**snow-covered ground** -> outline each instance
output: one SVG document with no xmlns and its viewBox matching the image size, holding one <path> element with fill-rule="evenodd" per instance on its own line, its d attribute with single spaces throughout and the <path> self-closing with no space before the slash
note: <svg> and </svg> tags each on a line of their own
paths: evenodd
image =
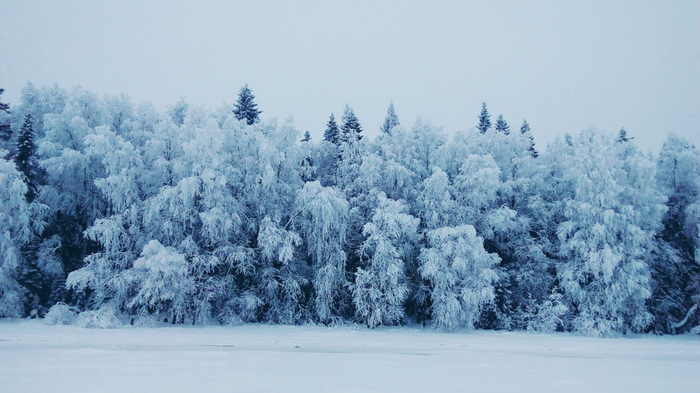
<svg viewBox="0 0 700 393">
<path fill-rule="evenodd" d="M 236 327 L 199 327 L 163 325 L 157 328 L 134 328 L 130 326 L 109 330 L 86 329 L 69 326 L 46 326 L 35 320 L 0 320 L 0 392 L 189 392 L 419 392 L 700 392 L 700 338 L 696 336 L 661 337 L 641 335 L 617 338 L 597 339 L 567 334 L 538 334 L 521 332 L 467 331 L 455 333 L 441 333 L 423 328 L 386 328 L 354 330 L 350 327 L 244 325 Z"/>
</svg>

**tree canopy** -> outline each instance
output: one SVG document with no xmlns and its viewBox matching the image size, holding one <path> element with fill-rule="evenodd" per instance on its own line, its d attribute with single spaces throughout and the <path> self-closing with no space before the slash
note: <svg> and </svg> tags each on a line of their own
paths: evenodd
<svg viewBox="0 0 700 393">
<path fill-rule="evenodd" d="M 563 135 L 538 154 L 528 122 L 512 133 L 501 116 L 493 128 L 484 103 L 479 127 L 452 135 L 422 118 L 408 127 L 397 122 L 372 141 L 362 137 L 362 127 L 353 110 L 347 105 L 339 124 L 331 113 L 323 140 L 315 142 L 297 130 L 292 121 L 260 120 L 257 109 L 242 113 L 243 103 L 254 104 L 252 93 L 244 86 L 236 114 L 226 104 L 211 110 L 180 100 L 161 113 L 149 104 L 134 104 L 124 95 L 102 97 L 79 87 L 66 91 L 57 86 L 39 89 L 28 83 L 9 116 L 14 138 L 11 151 L 0 150 L 0 316 L 44 316 L 50 307 L 61 301 L 82 312 L 85 327 L 98 318 L 117 324 L 115 313 L 128 314 L 139 327 L 159 322 L 236 324 L 252 322 L 287 324 L 355 322 L 372 328 L 416 321 L 443 331 L 463 328 L 578 332 L 596 337 L 635 332 L 678 333 L 697 331 L 700 324 L 700 151 L 678 135 L 669 136 L 657 157 L 639 150 L 629 136 L 590 130 Z"/>
</svg>

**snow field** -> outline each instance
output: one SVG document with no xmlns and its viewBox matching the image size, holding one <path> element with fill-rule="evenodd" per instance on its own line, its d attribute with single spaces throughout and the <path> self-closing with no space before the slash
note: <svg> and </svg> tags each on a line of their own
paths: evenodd
<svg viewBox="0 0 700 393">
<path fill-rule="evenodd" d="M 0 391 L 7 392 L 297 392 L 660 392 L 700 392 L 700 336 L 658 336 L 636 335 L 617 338 L 598 339 L 568 334 L 539 334 L 522 332 L 472 331 L 445 333 L 415 327 L 365 329 L 355 330 L 349 326 L 330 328 L 319 326 L 246 325 L 234 327 L 215 326 L 201 327 L 162 325 L 156 328 L 134 328 L 130 326 L 109 330 L 84 329 L 71 326 L 47 326 L 36 320 L 1 320 L 0 325 Z"/>
</svg>

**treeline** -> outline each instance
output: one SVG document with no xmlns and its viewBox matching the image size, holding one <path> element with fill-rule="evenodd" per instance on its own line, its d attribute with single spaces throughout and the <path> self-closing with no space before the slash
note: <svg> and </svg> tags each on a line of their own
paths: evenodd
<svg viewBox="0 0 700 393">
<path fill-rule="evenodd" d="M 261 121 L 251 89 L 242 87 L 236 103 L 209 110 L 180 101 L 161 114 L 148 103 L 134 105 L 125 95 L 100 97 L 79 87 L 68 92 L 56 86 L 37 88 L 27 83 L 18 106 L 0 105 L 0 317 L 44 316 L 54 304 L 65 302 L 75 310 L 128 314 L 139 326 L 167 319 L 172 323 L 230 323 L 259 322 L 286 324 L 356 322 L 370 327 L 417 322 L 448 330 L 460 328 L 581 332 L 592 336 L 629 332 L 680 333 L 698 329 L 700 293 L 700 153 L 681 137 L 670 135 L 656 158 L 639 150 L 624 130 L 615 136 L 593 130 L 563 136 L 538 153 L 527 121 L 514 131 L 500 115 L 493 125 L 485 103 L 480 113 L 464 117 L 476 127 L 449 137 L 441 128 L 419 119 L 409 127 L 402 126 L 392 103 L 378 137 L 369 141 L 349 105 L 338 120 L 331 114 L 322 141 L 312 141 L 308 131 L 303 138 L 291 122 Z"/>
</svg>

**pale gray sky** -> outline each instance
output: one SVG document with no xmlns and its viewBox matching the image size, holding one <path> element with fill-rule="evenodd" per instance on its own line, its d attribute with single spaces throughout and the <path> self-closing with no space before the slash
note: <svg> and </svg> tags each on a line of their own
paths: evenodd
<svg viewBox="0 0 700 393">
<path fill-rule="evenodd" d="M 556 135 L 594 127 L 616 133 L 623 126 L 641 147 L 658 150 L 667 134 L 673 131 L 700 145 L 700 1 L 639 1 L 302 1 L 188 2 L 166 1 L 0 1 L 0 86 L 6 89 L 2 102 L 18 103 L 20 90 L 29 79 L 37 86 L 56 83 L 68 89 L 77 84 L 100 94 L 127 93 L 135 103 L 148 100 L 161 109 L 181 98 L 213 109 L 224 101 L 233 102 L 241 85 L 248 83 L 265 118 L 276 117 L 282 121 L 292 114 L 301 133 L 308 129 L 317 142 L 332 110 L 339 118 L 346 102 L 353 107 L 368 136 L 376 136 L 392 99 L 403 126 L 411 126 L 418 116 L 443 126 L 447 132 L 474 127 L 484 100 L 494 120 L 501 113 L 515 130 L 526 117 L 541 150 Z"/>
</svg>

